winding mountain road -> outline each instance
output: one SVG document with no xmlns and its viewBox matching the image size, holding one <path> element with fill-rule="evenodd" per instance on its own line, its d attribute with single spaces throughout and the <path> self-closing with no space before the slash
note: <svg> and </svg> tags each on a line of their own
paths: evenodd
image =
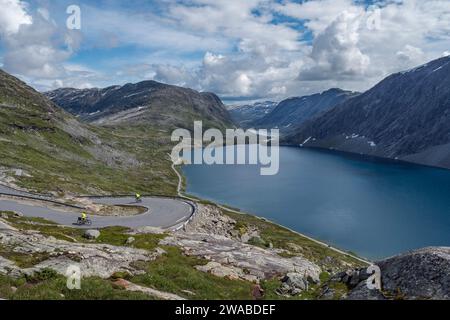
<svg viewBox="0 0 450 320">
<path fill-rule="evenodd" d="M 182 199 L 159 197 L 143 197 L 141 203 L 136 203 L 134 197 L 108 197 L 90 198 L 94 203 L 112 205 L 138 205 L 146 208 L 146 212 L 142 214 L 130 216 L 104 216 L 90 215 L 89 217 L 92 221 L 92 226 L 75 226 L 74 223 L 80 215 L 81 208 L 73 207 L 56 202 L 48 197 L 38 195 L 20 191 L 1 185 L 0 186 L 0 211 L 14 211 L 19 212 L 28 217 L 37 217 L 46 219 L 62 225 L 84 228 L 102 228 L 112 226 L 120 226 L 133 228 L 142 227 L 156 227 L 164 229 L 174 229 L 182 225 L 191 218 L 196 211 L 195 204 L 187 200 Z M 53 202 L 59 206 L 47 206 L 46 203 Z M 29 199 L 38 201 L 30 204 Z"/>
</svg>

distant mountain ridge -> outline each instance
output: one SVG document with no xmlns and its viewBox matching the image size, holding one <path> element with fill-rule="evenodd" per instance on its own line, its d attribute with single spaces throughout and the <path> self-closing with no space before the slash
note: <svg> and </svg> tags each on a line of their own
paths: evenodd
<svg viewBox="0 0 450 320">
<path fill-rule="evenodd" d="M 330 148 L 345 151 L 399 159 L 423 164 L 450 168 L 450 55 L 430 62 L 416 68 L 389 76 L 368 91 L 341 104 L 318 117 L 306 123 L 284 139 L 284 143 L 299 144 L 310 147 Z"/>
<path fill-rule="evenodd" d="M 229 106 L 227 108 L 229 112 L 234 123 L 243 128 L 248 128 L 252 126 L 254 122 L 262 118 L 266 115 L 273 111 L 278 104 L 277 102 L 269 101 L 265 101 L 261 102 L 257 102 L 252 104 L 239 105 Z"/>
<path fill-rule="evenodd" d="M 278 127 L 282 131 L 290 131 L 301 125 L 306 121 L 311 119 L 345 101 L 360 94 L 357 93 L 336 88 L 332 88 L 324 92 L 306 96 L 289 98 L 280 102 L 273 111 L 256 121 L 254 121 L 254 126 L 262 128 L 273 128 Z"/>
<path fill-rule="evenodd" d="M 131 83 L 121 86 L 112 86 L 101 89 L 83 89 L 63 88 L 44 93 L 48 98 L 61 107 L 84 120 L 98 124 L 111 124 L 136 123 L 143 124 L 147 123 L 165 126 L 192 126 L 193 120 L 201 120 L 220 127 L 232 126 L 232 121 L 222 102 L 219 97 L 212 93 L 198 92 L 194 90 L 165 84 L 151 80 L 132 84 Z"/>
</svg>

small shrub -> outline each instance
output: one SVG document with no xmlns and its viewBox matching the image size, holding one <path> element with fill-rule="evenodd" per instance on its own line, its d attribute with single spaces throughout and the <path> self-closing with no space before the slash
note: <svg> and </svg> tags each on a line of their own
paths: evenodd
<svg viewBox="0 0 450 320">
<path fill-rule="evenodd" d="M 54 279 L 58 277 L 58 273 L 54 270 L 49 268 L 45 268 L 43 269 L 35 272 L 31 275 L 27 275 L 26 278 L 27 282 L 34 283 L 36 283 L 49 280 Z"/>
</svg>

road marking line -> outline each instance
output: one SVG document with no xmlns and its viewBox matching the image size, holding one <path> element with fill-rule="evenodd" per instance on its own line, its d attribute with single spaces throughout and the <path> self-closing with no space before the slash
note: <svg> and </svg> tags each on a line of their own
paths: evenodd
<svg viewBox="0 0 450 320">
<path fill-rule="evenodd" d="M 177 223 L 185 219 L 187 216 L 183 216 L 183 217 L 177 220 L 176 219 L 176 223 Z"/>
</svg>

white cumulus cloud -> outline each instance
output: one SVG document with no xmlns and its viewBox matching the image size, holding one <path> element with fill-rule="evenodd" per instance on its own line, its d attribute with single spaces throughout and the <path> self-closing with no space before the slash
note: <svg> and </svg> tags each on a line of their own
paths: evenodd
<svg viewBox="0 0 450 320">
<path fill-rule="evenodd" d="M 368 68 L 370 63 L 370 57 L 363 53 L 358 46 L 359 42 L 359 22 L 358 18 L 359 12 L 354 12 L 344 11 L 321 33 L 315 38 L 310 56 L 310 62 L 306 68 L 300 72 L 300 80 L 307 80 L 342 79 L 352 77 L 354 78 L 363 76 Z"/>
<path fill-rule="evenodd" d="M 282 99 L 290 96 L 314 93 L 333 87 L 359 91 L 366 90 L 389 74 L 413 67 L 444 55 L 448 55 L 450 39 L 450 0 L 378 0 L 367 6 L 366 2 L 357 0 L 282 0 L 249 0 L 243 1 L 221 0 L 196 0 L 140 2 L 141 6 L 124 5 L 118 1 L 108 2 L 108 6 L 100 6 L 93 1 L 82 5 L 83 29 L 79 32 L 68 31 L 60 21 L 54 22 L 55 2 L 35 0 L 0 0 L 0 41 L 1 49 L 0 64 L 7 71 L 20 76 L 41 89 L 63 86 L 87 87 L 120 84 L 150 79 L 216 93 L 226 100 Z M 84 57 L 86 65 L 74 68 L 73 55 L 80 50 L 90 50 L 92 61 Z"/>
<path fill-rule="evenodd" d="M 26 8 L 26 3 L 18 0 L 0 0 L 0 34 L 7 35 L 17 33 L 22 25 L 28 25 L 32 23 L 32 17 L 27 13 Z"/>
</svg>

